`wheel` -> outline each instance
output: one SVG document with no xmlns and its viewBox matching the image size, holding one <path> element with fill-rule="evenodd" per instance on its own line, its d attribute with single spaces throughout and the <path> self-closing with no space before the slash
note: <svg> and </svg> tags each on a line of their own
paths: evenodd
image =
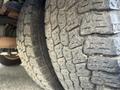
<svg viewBox="0 0 120 90">
<path fill-rule="evenodd" d="M 55 71 L 61 83 L 65 90 L 120 90 L 120 62 L 119 58 L 120 54 L 120 34 L 119 36 L 120 29 L 119 24 L 120 26 L 120 0 L 46 0 L 45 17 L 45 30 L 47 45 L 50 58 Z"/>
<path fill-rule="evenodd" d="M 3 39 L 5 39 L 5 40 L 9 38 L 10 41 L 10 38 L 13 38 L 11 37 L 15 38 L 16 36 L 16 26 L 17 20 L 13 18 L 9 17 L 6 15 L 0 15 L 0 37 L 3 37 L 1 39 L 4 41 Z M 7 47 L 5 48 L 0 48 L 0 62 L 0 63 L 6 66 L 10 66 L 19 65 L 21 64 L 21 61 L 19 57 L 15 55 L 9 55 L 11 56 L 7 55 L 9 50 L 13 50 L 11 49 L 13 48 L 9 49 L 11 48 L 8 49 Z M 0 11 L 2 6 L 3 6 L 3 1 L 5 0 L 1 0 L 0 3 Z M 1 55 L 1 54 L 5 53 L 7 54 L 5 55 Z M 6 43 L 4 42 L 3 42 L 5 46 Z M 8 44 L 11 45 L 13 44 Z M 6 47 L 7 46 L 9 45 L 6 45 Z M 2 45 L 0 46 L 2 47 Z M 16 50 L 15 52 L 17 52 Z"/>
<path fill-rule="evenodd" d="M 21 63 L 21 61 L 19 57 L 17 56 L 0 56 L 0 63 L 6 66 L 11 66 L 20 65 Z"/>
<path fill-rule="evenodd" d="M 23 7 L 21 11 L 21 13 L 19 17 L 17 29 L 17 42 L 19 55 L 22 61 L 22 63 L 28 73 L 33 79 L 35 81 L 43 88 L 46 90 L 64 90 L 58 80 L 58 78 L 57 78 L 51 63 L 48 53 L 45 39 L 44 26 L 44 0 L 26 0 Z"/>
</svg>

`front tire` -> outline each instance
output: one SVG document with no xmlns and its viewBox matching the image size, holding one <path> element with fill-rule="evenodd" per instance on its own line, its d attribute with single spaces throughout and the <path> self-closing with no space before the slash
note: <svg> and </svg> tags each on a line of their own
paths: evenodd
<svg viewBox="0 0 120 90">
<path fill-rule="evenodd" d="M 59 79 L 65 90 L 119 90 L 120 88 L 120 64 L 118 64 L 120 60 L 119 61 L 120 51 L 120 26 L 119 28 L 120 22 L 120 9 L 119 4 L 120 6 L 120 0 L 47 0 L 46 6 L 45 29 L 47 40 L 46 38 L 48 49 L 49 47 L 49 54 L 51 58 L 52 64 L 57 75 Z"/>
</svg>

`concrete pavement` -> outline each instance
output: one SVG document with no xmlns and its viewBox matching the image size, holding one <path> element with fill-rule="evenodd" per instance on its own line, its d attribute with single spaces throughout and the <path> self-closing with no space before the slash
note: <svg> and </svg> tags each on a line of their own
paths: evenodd
<svg viewBox="0 0 120 90">
<path fill-rule="evenodd" d="M 0 64 L 0 90 L 44 90 L 42 89 L 38 86 L 35 84 L 36 83 L 32 81 L 32 80 L 27 74 L 22 66 L 7 67 L 4 66 Z"/>
</svg>

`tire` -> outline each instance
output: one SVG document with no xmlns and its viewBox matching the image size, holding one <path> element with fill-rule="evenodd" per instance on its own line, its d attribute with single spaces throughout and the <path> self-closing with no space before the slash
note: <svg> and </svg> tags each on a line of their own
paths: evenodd
<svg viewBox="0 0 120 90">
<path fill-rule="evenodd" d="M 26 1 L 21 11 L 20 17 L 18 22 L 17 31 L 17 42 L 19 55 L 22 61 L 22 63 L 24 67 L 28 73 L 36 83 L 46 90 L 64 90 L 58 80 L 57 76 L 56 76 L 51 63 L 50 59 L 48 55 L 48 50 L 46 46 L 45 36 L 44 29 L 44 8 L 45 2 L 42 2 L 45 0 L 26 0 Z"/>
<path fill-rule="evenodd" d="M 0 56 L 0 63 L 6 66 L 13 66 L 20 65 L 21 64 L 21 60 L 19 58 L 13 59 L 15 60 L 10 59 L 5 56 Z"/>
<path fill-rule="evenodd" d="M 61 83 L 65 90 L 120 90 L 120 63 L 119 59 L 120 51 L 120 36 L 119 34 L 120 30 L 119 26 L 120 22 L 120 13 L 119 8 L 120 0 L 66 0 L 46 0 L 45 24 L 45 31 L 47 44 L 49 51 L 49 55 L 51 59 L 52 64 L 57 75 Z"/>
</svg>

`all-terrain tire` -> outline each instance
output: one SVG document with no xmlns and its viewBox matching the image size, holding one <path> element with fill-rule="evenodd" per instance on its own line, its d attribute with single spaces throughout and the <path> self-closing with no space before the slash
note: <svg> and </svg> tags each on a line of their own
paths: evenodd
<svg viewBox="0 0 120 90">
<path fill-rule="evenodd" d="M 26 1 L 22 9 L 18 23 L 17 36 L 17 43 L 18 47 L 19 55 L 22 61 L 22 63 L 28 73 L 33 79 L 39 85 L 45 90 L 64 90 L 59 82 L 57 77 L 52 66 L 48 53 L 47 45 L 45 39 L 44 21 L 44 9 L 45 1 L 43 0 L 26 0 Z"/>
<path fill-rule="evenodd" d="M 57 75 L 61 83 L 65 90 L 120 90 L 120 58 L 120 4 L 120 0 L 46 0 L 45 25 L 45 31 L 47 39 L 46 39 L 52 64 Z"/>
</svg>

